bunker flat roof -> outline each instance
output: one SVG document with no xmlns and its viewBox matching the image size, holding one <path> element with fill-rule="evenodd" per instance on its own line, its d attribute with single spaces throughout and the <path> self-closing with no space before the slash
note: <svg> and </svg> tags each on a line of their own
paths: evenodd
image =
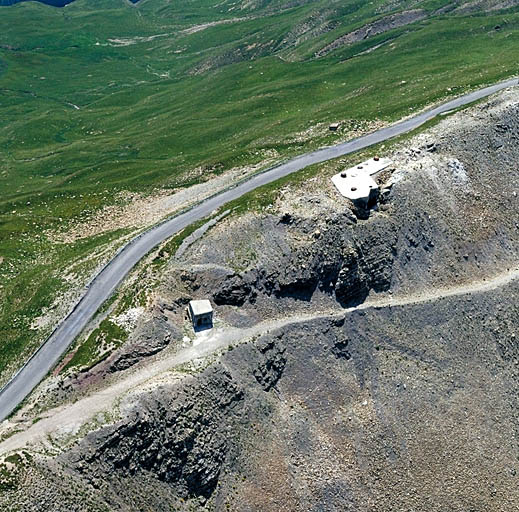
<svg viewBox="0 0 519 512">
<path fill-rule="evenodd" d="M 194 316 L 207 314 L 213 312 L 212 306 L 209 300 L 193 300 L 188 303 Z"/>
<path fill-rule="evenodd" d="M 378 186 L 371 176 L 365 174 L 358 176 L 350 176 L 346 175 L 343 177 L 341 173 L 332 177 L 332 180 L 341 195 L 353 201 L 361 199 L 368 198 L 371 190 L 377 190 Z"/>
<path fill-rule="evenodd" d="M 371 176 L 391 165 L 391 160 L 383 158 L 373 158 L 341 172 L 332 177 L 332 181 L 340 193 L 345 197 L 353 201 L 368 198 L 371 190 L 377 190 L 379 187 Z"/>
<path fill-rule="evenodd" d="M 390 159 L 384 158 L 380 158 L 376 157 L 360 163 L 355 166 L 350 168 L 342 172 L 351 173 L 360 173 L 360 172 L 369 174 L 370 176 L 379 172 L 387 167 L 392 163 Z"/>
</svg>

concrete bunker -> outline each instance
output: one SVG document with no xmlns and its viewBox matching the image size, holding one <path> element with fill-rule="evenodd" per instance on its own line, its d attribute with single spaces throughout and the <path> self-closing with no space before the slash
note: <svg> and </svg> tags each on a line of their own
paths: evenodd
<svg viewBox="0 0 519 512">
<path fill-rule="evenodd" d="M 192 321 L 193 327 L 196 330 L 212 328 L 213 324 L 213 308 L 209 300 L 193 300 L 189 302 L 188 308 L 188 314 L 191 321 Z"/>
<path fill-rule="evenodd" d="M 388 159 L 381 159 L 375 156 L 374 158 L 361 163 L 354 167 L 340 172 L 332 177 L 332 181 L 341 195 L 349 199 L 358 207 L 365 209 L 371 208 L 376 203 L 379 193 L 379 186 L 372 176 L 389 166 L 392 162 Z"/>
</svg>

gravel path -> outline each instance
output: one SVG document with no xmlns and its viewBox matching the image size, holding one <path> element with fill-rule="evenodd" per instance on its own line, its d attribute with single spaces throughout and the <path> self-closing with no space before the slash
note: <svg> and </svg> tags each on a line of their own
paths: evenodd
<svg viewBox="0 0 519 512">
<path fill-rule="evenodd" d="M 293 324 L 314 320 L 319 318 L 340 317 L 357 310 L 402 306 L 440 300 L 448 297 L 484 293 L 503 286 L 519 278 L 519 268 L 498 275 L 494 278 L 457 287 L 433 290 L 429 293 L 369 301 L 353 308 L 323 311 L 308 315 L 295 315 L 280 319 L 263 322 L 246 329 L 231 328 L 206 331 L 198 335 L 192 346 L 181 350 L 174 354 L 159 359 L 123 378 L 119 381 L 72 404 L 65 405 L 47 412 L 42 419 L 25 430 L 17 433 L 0 443 L 0 456 L 21 449 L 31 443 L 33 447 L 54 437 L 57 439 L 75 435 L 84 424 L 93 419 L 100 413 L 113 411 L 117 403 L 122 403 L 122 411 L 131 405 L 133 392 L 158 385 L 162 376 L 166 376 L 166 381 L 171 382 L 171 371 L 180 381 L 185 375 L 174 373 L 174 368 L 180 365 L 205 358 L 231 345 L 245 341 L 257 335 Z"/>
</svg>

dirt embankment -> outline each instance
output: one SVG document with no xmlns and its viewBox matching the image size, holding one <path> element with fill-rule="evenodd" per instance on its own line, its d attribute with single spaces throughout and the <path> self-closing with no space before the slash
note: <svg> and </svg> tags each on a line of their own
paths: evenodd
<svg viewBox="0 0 519 512">
<path fill-rule="evenodd" d="M 516 0 L 504 0 L 500 1 L 490 0 L 472 0 L 474 1 L 463 2 L 456 8 L 455 12 L 458 12 L 462 14 L 478 13 L 483 12 L 489 12 L 512 8 L 518 6 L 519 2 Z"/>
<path fill-rule="evenodd" d="M 173 192 L 166 190 L 147 195 L 122 191 L 115 199 L 118 204 L 104 207 L 81 222 L 77 222 L 74 226 L 66 226 L 63 231 L 55 232 L 47 232 L 46 236 L 55 243 L 72 243 L 78 240 L 114 230 L 127 228 L 140 229 L 152 225 L 173 214 L 187 208 L 208 197 L 230 186 L 237 181 L 257 172 L 263 167 L 267 167 L 275 161 L 277 154 L 273 151 L 264 153 L 265 159 L 258 164 L 231 169 L 221 176 L 214 176 L 204 181 L 205 176 L 212 171 L 202 167 L 196 168 L 191 171 L 189 177 L 194 178 L 199 178 L 201 182 L 188 188 L 181 189 Z"/>
</svg>

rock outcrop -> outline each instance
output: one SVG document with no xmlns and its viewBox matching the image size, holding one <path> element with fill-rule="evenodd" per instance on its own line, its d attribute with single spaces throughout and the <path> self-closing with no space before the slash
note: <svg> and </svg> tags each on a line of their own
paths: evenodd
<svg viewBox="0 0 519 512">
<path fill-rule="evenodd" d="M 460 113 L 414 139 L 410 146 L 400 148 L 391 155 L 393 165 L 389 172 L 380 177 L 383 193 L 379 205 L 364 220 L 355 217 L 352 205 L 338 195 L 325 178 L 283 195 L 269 212 L 227 219 L 183 255 L 182 268 L 190 277 L 186 283 L 189 293 L 211 296 L 217 305 L 261 308 L 262 303 L 274 299 L 310 302 L 317 296 L 327 296 L 343 305 L 352 305 L 363 301 L 370 292 L 404 293 L 471 281 L 474 275 L 489 277 L 514 265 L 519 245 L 516 219 L 519 215 L 519 202 L 517 197 L 519 117 L 516 91 L 510 90 L 483 106 Z"/>
</svg>

